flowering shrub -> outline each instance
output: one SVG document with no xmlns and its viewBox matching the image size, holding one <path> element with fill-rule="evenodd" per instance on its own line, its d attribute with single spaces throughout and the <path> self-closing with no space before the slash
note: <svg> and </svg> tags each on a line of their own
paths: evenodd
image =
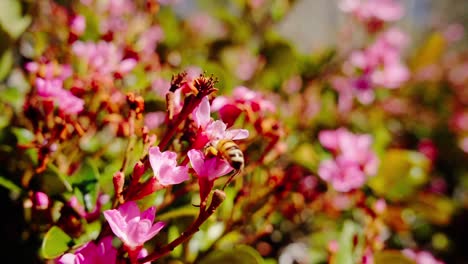
<svg viewBox="0 0 468 264">
<path fill-rule="evenodd" d="M 0 6 L 0 47 L 0 160 L 0 194 L 3 200 L 1 260 L 7 263 L 329 263 L 463 263 L 468 260 L 462 241 L 466 234 L 468 168 L 467 51 L 463 46 L 463 26 L 455 24 L 430 32 L 426 40 L 417 42 L 395 23 L 406 15 L 402 0 L 339 0 L 336 5 L 360 40 L 340 39 L 339 45 L 304 55 L 277 32 L 276 25 L 292 11 L 296 1 L 270 0 L 212 1 L 209 8 L 184 12 L 183 1 L 131 0 L 31 1 L 5 0 Z"/>
</svg>

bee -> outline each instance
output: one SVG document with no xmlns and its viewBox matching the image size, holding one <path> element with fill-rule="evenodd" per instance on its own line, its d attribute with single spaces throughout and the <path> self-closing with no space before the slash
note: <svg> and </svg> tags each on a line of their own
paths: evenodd
<svg viewBox="0 0 468 264">
<path fill-rule="evenodd" d="M 211 155 L 220 157 L 228 162 L 233 169 L 234 169 L 234 173 L 230 177 L 223 187 L 223 189 L 231 182 L 234 177 L 238 175 L 243 171 L 245 163 L 243 153 L 240 149 L 238 145 L 232 140 L 228 139 L 223 139 L 213 143 L 209 143 L 205 148 L 205 155 L 211 154 Z"/>
</svg>

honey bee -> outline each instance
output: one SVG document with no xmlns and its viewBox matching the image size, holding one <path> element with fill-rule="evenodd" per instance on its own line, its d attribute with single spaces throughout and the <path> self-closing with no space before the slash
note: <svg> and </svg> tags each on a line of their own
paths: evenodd
<svg viewBox="0 0 468 264">
<path fill-rule="evenodd" d="M 238 175 L 243 171 L 245 163 L 243 153 L 240 149 L 238 145 L 232 140 L 228 139 L 223 139 L 216 142 L 208 144 L 205 148 L 205 155 L 211 154 L 211 155 L 220 157 L 228 162 L 233 169 L 234 169 L 234 173 L 230 177 L 223 187 L 222 190 L 231 182 L 234 177 Z"/>
</svg>

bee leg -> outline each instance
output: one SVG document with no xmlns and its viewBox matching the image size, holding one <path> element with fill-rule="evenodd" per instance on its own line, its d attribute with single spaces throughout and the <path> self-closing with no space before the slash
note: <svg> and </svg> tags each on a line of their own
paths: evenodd
<svg viewBox="0 0 468 264">
<path fill-rule="evenodd" d="M 236 171 L 231 175 L 222 188 L 223 192 L 225 188 L 233 179 L 233 178 L 239 174 L 240 174 L 240 172 L 242 171 L 238 170 Z"/>
</svg>

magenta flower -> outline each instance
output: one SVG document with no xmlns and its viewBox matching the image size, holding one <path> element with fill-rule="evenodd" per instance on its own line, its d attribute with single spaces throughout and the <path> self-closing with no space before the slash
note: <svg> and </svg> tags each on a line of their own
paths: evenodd
<svg viewBox="0 0 468 264">
<path fill-rule="evenodd" d="M 224 139 L 238 140 L 247 138 L 249 134 L 248 130 L 242 129 L 227 129 L 227 125 L 223 122 L 219 120 L 214 121 L 210 115 L 211 111 L 209 102 L 207 97 L 204 97 L 198 107 L 194 109 L 192 113 L 192 117 L 196 126 L 198 127 L 199 131 L 198 136 L 194 144 L 194 148 L 199 148 L 205 146 L 209 141 L 214 143 L 219 140 Z"/>
<path fill-rule="evenodd" d="M 232 125 L 241 113 L 245 111 L 248 112 L 262 114 L 268 112 L 272 112 L 276 111 L 276 107 L 274 103 L 269 100 L 262 94 L 249 89 L 243 86 L 239 86 L 234 89 L 232 97 L 218 96 L 213 102 L 211 111 L 219 111 L 222 120 L 228 124 L 228 125 Z"/>
<path fill-rule="evenodd" d="M 212 181 L 219 177 L 227 174 L 233 170 L 233 169 L 228 162 L 224 160 L 217 157 L 206 159 L 203 153 L 199 150 L 191 149 L 187 154 L 190 160 L 192 167 L 195 171 L 199 177 L 204 177 L 211 181 Z"/>
<path fill-rule="evenodd" d="M 155 177 L 161 185 L 165 186 L 169 185 L 178 184 L 189 179 L 188 170 L 188 166 L 177 166 L 177 155 L 175 152 L 167 151 L 161 153 L 158 147 L 151 147 L 149 150 L 149 160 L 154 173 Z"/>
<path fill-rule="evenodd" d="M 117 251 L 112 245 L 112 237 L 108 236 L 103 238 L 97 245 L 93 242 L 89 242 L 75 251 L 75 253 L 68 253 L 61 256 L 61 257 L 55 261 L 60 264 L 101 264 L 99 263 L 115 264 L 117 256 Z"/>
<path fill-rule="evenodd" d="M 111 228 L 114 234 L 121 239 L 125 246 L 132 250 L 141 249 L 142 245 L 160 232 L 160 231 L 166 224 L 162 222 L 153 223 L 155 217 L 156 209 L 154 206 L 143 212 L 140 211 L 136 203 L 132 201 L 129 201 L 122 205 L 117 209 L 103 211 L 103 213 Z"/>
<path fill-rule="evenodd" d="M 50 205 L 50 200 L 47 194 L 39 191 L 35 192 L 34 192 L 31 198 L 32 198 L 33 205 L 35 209 L 42 210 L 43 210 L 47 209 Z"/>
<path fill-rule="evenodd" d="M 187 154 L 190 160 L 190 162 L 198 177 L 200 189 L 200 196 L 202 203 L 207 198 L 214 184 L 214 180 L 221 176 L 225 175 L 232 171 L 233 169 L 228 162 L 224 160 L 217 157 L 214 157 L 207 159 L 202 152 L 198 150 L 192 149 Z"/>
</svg>

